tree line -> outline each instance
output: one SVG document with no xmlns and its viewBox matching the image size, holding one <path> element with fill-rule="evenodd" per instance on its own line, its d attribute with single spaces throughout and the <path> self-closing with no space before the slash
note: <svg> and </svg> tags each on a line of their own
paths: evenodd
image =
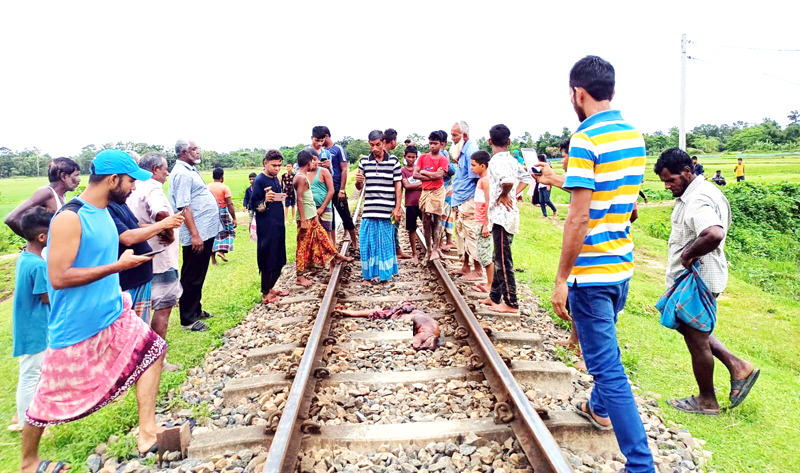
<svg viewBox="0 0 800 473">
<path fill-rule="evenodd" d="M 687 149 L 690 154 L 704 154 L 754 152 L 782 152 L 800 151 L 800 114 L 793 110 L 789 115 L 790 124 L 783 129 L 775 120 L 766 118 L 760 123 L 749 123 L 738 121 L 730 125 L 701 124 L 687 133 Z M 0 178 L 20 176 L 46 176 L 48 163 L 53 158 L 48 154 L 42 154 L 37 148 L 15 151 L 0 146 Z M 215 167 L 232 168 L 256 168 L 261 166 L 266 149 L 254 148 L 244 148 L 236 151 L 222 152 L 202 150 L 203 161 L 197 166 L 202 170 L 209 170 Z M 174 148 L 144 143 L 119 142 L 100 145 L 91 144 L 83 147 L 80 153 L 74 156 L 67 156 L 77 161 L 83 171 L 89 170 L 89 164 L 98 151 L 110 148 L 133 151 L 141 155 L 153 151 L 164 153 L 171 168 L 176 158 Z M 510 149 L 533 148 L 539 153 L 555 159 L 560 157 L 559 145 L 561 141 L 570 137 L 573 132 L 565 126 L 560 132 L 545 132 L 535 139 L 529 131 L 511 141 Z M 671 127 L 667 133 L 658 131 L 644 135 L 648 154 L 657 156 L 666 149 L 678 146 L 678 127 Z M 353 163 L 358 157 L 369 154 L 369 143 L 365 140 L 346 136 L 336 142 L 345 148 Z M 282 146 L 280 149 L 289 164 L 296 162 L 297 153 L 309 145 L 301 143 L 294 146 Z M 427 135 L 412 133 L 406 137 L 412 140 L 422 152 L 428 152 Z M 491 148 L 486 137 L 481 137 L 475 141 L 479 148 L 490 152 Z M 401 156 L 404 148 L 403 143 L 391 152 L 397 156 Z"/>
</svg>

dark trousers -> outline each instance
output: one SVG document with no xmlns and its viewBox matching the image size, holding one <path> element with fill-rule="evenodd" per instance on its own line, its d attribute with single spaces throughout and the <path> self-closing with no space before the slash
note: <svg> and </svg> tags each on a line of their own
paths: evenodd
<svg viewBox="0 0 800 473">
<path fill-rule="evenodd" d="M 203 250 L 199 253 L 194 252 L 191 245 L 186 246 L 182 246 L 182 253 L 183 261 L 181 269 L 181 284 L 183 289 L 183 293 L 179 301 L 179 305 L 181 324 L 187 326 L 192 324 L 197 321 L 202 311 L 201 302 L 203 285 L 206 277 L 215 238 L 213 237 L 203 242 Z"/>
<path fill-rule="evenodd" d="M 550 199 L 551 190 L 546 188 L 547 186 L 542 185 L 538 187 L 539 197 L 539 203 L 540 203 L 543 216 L 547 217 L 547 206 L 549 206 L 555 214 L 558 211 Z"/>
<path fill-rule="evenodd" d="M 355 228 L 353 220 L 350 211 L 348 202 L 346 197 L 343 199 L 339 199 L 339 190 L 335 190 L 332 200 L 333 205 L 338 212 L 342 219 L 342 222 L 345 230 L 354 230 Z M 336 211 L 333 214 L 333 222 L 335 223 Z"/>
<path fill-rule="evenodd" d="M 745 181 L 745 176 L 737 176 L 736 178 L 737 182 L 744 181 Z"/>
<path fill-rule="evenodd" d="M 281 268 L 279 268 L 274 270 L 264 271 L 261 272 L 261 292 L 265 295 L 269 293 L 269 291 L 273 289 L 279 278 L 281 274 Z"/>
<path fill-rule="evenodd" d="M 518 308 L 516 292 L 516 287 L 511 249 L 511 245 L 513 240 L 513 235 L 507 232 L 503 226 L 495 224 L 492 229 L 493 240 L 494 244 L 494 255 L 493 259 L 494 267 L 494 277 L 491 289 L 490 296 L 491 300 L 495 303 L 500 303 L 502 298 L 509 307 Z"/>
</svg>

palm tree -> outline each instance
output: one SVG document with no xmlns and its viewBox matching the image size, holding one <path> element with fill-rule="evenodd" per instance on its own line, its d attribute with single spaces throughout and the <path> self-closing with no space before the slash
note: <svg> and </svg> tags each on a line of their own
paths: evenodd
<svg viewBox="0 0 800 473">
<path fill-rule="evenodd" d="M 797 124 L 799 121 L 800 116 L 800 112 L 797 111 L 799 110 L 793 110 L 795 111 L 791 111 L 787 118 L 789 118 L 790 122 L 790 124 Z"/>
</svg>

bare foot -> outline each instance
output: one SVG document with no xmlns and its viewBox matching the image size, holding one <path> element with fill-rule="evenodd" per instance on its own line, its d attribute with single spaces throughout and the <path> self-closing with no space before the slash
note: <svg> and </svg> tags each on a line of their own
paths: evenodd
<svg viewBox="0 0 800 473">
<path fill-rule="evenodd" d="M 574 364 L 574 368 L 580 371 L 582 371 L 587 372 L 588 370 L 584 361 L 582 359 Z"/>
<path fill-rule="evenodd" d="M 290 291 L 286 290 L 281 290 L 272 288 L 269 292 L 269 294 L 276 296 L 286 296 L 290 295 Z"/>
<path fill-rule="evenodd" d="M 335 260 L 337 261 L 346 262 L 350 262 L 354 261 L 354 258 L 349 256 L 345 256 L 340 254 L 336 254 L 335 256 Z"/>
<path fill-rule="evenodd" d="M 261 303 L 264 304 L 269 304 L 278 302 L 281 298 L 271 293 L 266 295 L 262 295 Z"/>
<path fill-rule="evenodd" d="M 517 314 L 519 313 L 519 309 L 511 307 L 504 302 L 497 304 L 493 303 L 489 305 L 489 309 L 495 312 L 502 313 L 506 313 Z"/>
<path fill-rule="evenodd" d="M 429 260 L 430 261 L 432 261 L 440 259 L 441 255 L 439 251 L 436 249 L 432 249 L 430 253 Z"/>
<path fill-rule="evenodd" d="M 297 277 L 296 283 L 301 286 L 305 287 L 309 287 L 313 285 L 313 281 L 310 280 L 304 276 L 301 275 Z"/>
<path fill-rule="evenodd" d="M 579 343 L 577 339 L 571 336 L 567 339 L 558 340 L 554 342 L 555 344 L 566 348 L 572 350 L 579 349 Z"/>
<path fill-rule="evenodd" d="M 228 260 L 222 252 L 218 252 L 217 255 L 223 262 L 228 262 Z"/>
<path fill-rule="evenodd" d="M 445 244 L 442 248 L 443 251 L 451 251 L 457 249 L 457 245 L 456 245 L 452 243 L 448 243 L 450 244 Z"/>
<path fill-rule="evenodd" d="M 365 280 L 360 284 L 367 286 L 373 286 L 373 284 L 371 280 Z"/>
<path fill-rule="evenodd" d="M 411 257 L 400 250 L 400 251 L 397 252 L 397 258 L 400 259 L 410 259 Z"/>
<path fill-rule="evenodd" d="M 459 269 L 454 271 L 453 274 L 455 275 L 462 276 L 468 273 L 469 272 L 469 268 L 468 268 L 463 267 Z"/>
<path fill-rule="evenodd" d="M 487 305 L 488 306 L 494 304 L 491 298 L 487 297 L 486 299 L 479 300 L 479 303 L 483 305 Z"/>
<path fill-rule="evenodd" d="M 212 254 L 211 257 L 211 261 L 213 266 L 219 265 L 216 259 L 215 254 Z"/>
<path fill-rule="evenodd" d="M 472 271 L 464 275 L 461 279 L 464 281 L 479 281 L 483 280 L 483 274 L 480 272 L 476 272 Z"/>
<path fill-rule="evenodd" d="M 486 287 L 486 286 L 482 284 L 478 284 L 474 286 L 473 287 L 472 289 L 477 292 L 481 292 L 486 293 L 490 292 Z"/>
</svg>

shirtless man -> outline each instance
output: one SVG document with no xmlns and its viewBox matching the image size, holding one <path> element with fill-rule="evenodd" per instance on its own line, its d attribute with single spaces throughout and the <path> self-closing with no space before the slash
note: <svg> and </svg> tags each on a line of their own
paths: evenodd
<svg viewBox="0 0 800 473">
<path fill-rule="evenodd" d="M 413 320 L 413 338 L 412 345 L 414 349 L 419 350 L 427 349 L 434 350 L 438 347 L 438 338 L 440 334 L 438 323 L 431 317 L 420 310 L 416 309 L 410 304 L 406 303 L 399 306 L 388 308 L 377 308 L 357 310 L 336 310 L 340 315 L 351 317 L 368 317 L 372 319 L 390 319 Z"/>
<path fill-rule="evenodd" d="M 26 211 L 34 207 L 39 206 L 47 209 L 55 214 L 66 203 L 65 196 L 66 192 L 74 191 L 80 183 L 80 166 L 74 161 L 63 156 L 50 161 L 48 172 L 49 184 L 38 188 L 31 197 L 18 206 L 7 215 L 4 222 L 16 234 L 24 238 L 21 227 L 21 218 Z"/>
</svg>

